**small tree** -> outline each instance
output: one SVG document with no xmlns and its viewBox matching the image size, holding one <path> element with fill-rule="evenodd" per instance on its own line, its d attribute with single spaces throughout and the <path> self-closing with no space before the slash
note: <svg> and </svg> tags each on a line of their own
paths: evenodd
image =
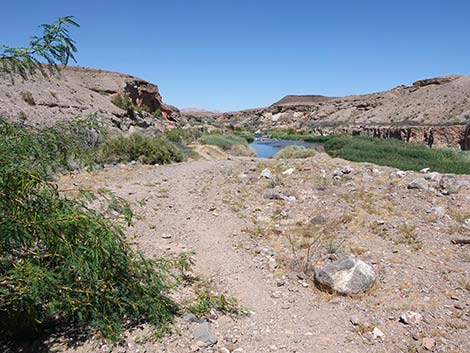
<svg viewBox="0 0 470 353">
<path fill-rule="evenodd" d="M 69 27 L 79 27 L 78 23 L 74 21 L 73 16 L 67 16 L 61 18 L 50 24 L 43 24 L 40 26 L 43 31 L 42 36 L 33 36 L 30 41 L 29 46 L 25 47 L 14 48 L 2 45 L 0 49 L 0 74 L 4 75 L 8 75 L 13 79 L 15 74 L 19 74 L 23 79 L 34 74 L 38 71 L 46 75 L 44 63 L 51 72 L 58 72 L 57 64 L 67 65 L 71 59 L 76 62 L 74 55 L 77 51 L 74 40 L 70 36 Z"/>
<path fill-rule="evenodd" d="M 160 331 L 166 329 L 179 307 L 167 296 L 171 283 L 167 262 L 146 259 L 127 243 L 121 219 L 130 224 L 132 213 L 125 201 L 104 190 L 95 192 L 82 191 L 78 197 L 67 197 L 58 191 L 58 186 L 49 180 L 49 174 L 54 172 L 79 150 L 78 141 L 87 142 L 86 136 L 80 136 L 81 129 L 58 130 L 53 128 L 38 130 L 20 128 L 0 120 L 0 348 L 4 339 L 31 337 L 31 333 L 67 330 L 89 333 L 99 331 L 105 337 L 117 339 L 125 328 L 142 321 L 147 321 Z M 43 25 L 43 37 L 33 37 L 28 48 L 4 48 L 0 55 L 0 74 L 8 75 L 13 79 L 18 73 L 25 79 L 39 71 L 45 74 L 45 69 L 58 72 L 57 64 L 66 65 L 76 51 L 74 41 L 69 37 L 68 26 L 79 26 L 70 16 L 62 18 L 50 25 Z"/>
</svg>

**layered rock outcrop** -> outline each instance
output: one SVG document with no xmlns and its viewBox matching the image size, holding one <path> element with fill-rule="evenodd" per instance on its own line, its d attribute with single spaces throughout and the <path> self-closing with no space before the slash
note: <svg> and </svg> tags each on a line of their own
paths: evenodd
<svg viewBox="0 0 470 353">
<path fill-rule="evenodd" d="M 74 120 L 79 117 L 95 114 L 124 131 L 134 128 L 152 128 L 161 130 L 178 124 L 179 112 L 176 108 L 163 103 L 157 86 L 139 78 L 128 75 L 107 71 L 76 67 L 61 68 L 60 75 L 50 75 L 46 77 L 39 74 L 26 80 L 16 77 L 13 82 L 9 77 L 0 78 L 0 116 L 13 121 L 24 121 L 27 125 L 45 126 L 52 125 L 57 122 Z M 113 97 L 118 94 L 129 96 L 133 104 L 138 108 L 135 114 L 130 114 L 112 103 Z M 162 114 L 151 114 L 159 110 Z"/>
<path fill-rule="evenodd" d="M 462 76 L 447 76 L 417 81 L 411 86 L 400 86 L 385 92 L 336 98 L 317 96 L 288 96 L 268 107 L 223 114 L 213 119 L 215 123 L 239 126 L 255 130 L 290 129 L 309 131 L 320 134 L 335 134 L 339 133 L 380 137 L 395 137 L 407 141 L 423 142 L 432 131 L 435 145 L 449 146 L 466 149 L 470 149 L 468 129 L 466 125 L 470 118 L 470 77 Z"/>
</svg>

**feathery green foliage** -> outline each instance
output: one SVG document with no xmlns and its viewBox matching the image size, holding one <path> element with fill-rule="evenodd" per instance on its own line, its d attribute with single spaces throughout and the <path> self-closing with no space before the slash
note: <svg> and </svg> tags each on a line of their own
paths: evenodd
<svg viewBox="0 0 470 353">
<path fill-rule="evenodd" d="M 128 137 L 120 136 L 105 142 L 101 149 L 97 158 L 99 162 L 105 163 L 118 162 L 127 162 L 140 160 L 143 164 L 164 164 L 174 162 L 180 162 L 184 160 L 184 155 L 180 149 L 170 142 L 162 138 L 150 136 L 146 136 L 135 133 Z"/>
<path fill-rule="evenodd" d="M 53 73 L 58 71 L 57 64 L 67 65 L 71 59 L 75 61 L 74 53 L 77 51 L 74 40 L 70 36 L 69 27 L 79 27 L 78 23 L 74 21 L 73 16 L 68 16 L 60 18 L 51 24 L 44 24 L 40 26 L 43 31 L 42 36 L 32 36 L 28 47 L 14 48 L 3 45 L 0 49 L 0 74 L 9 75 L 12 80 L 17 74 L 26 79 L 29 76 L 34 74 L 38 71 L 45 75 L 46 73 L 43 63 L 47 64 L 49 71 Z"/>
<path fill-rule="evenodd" d="M 334 136 L 325 143 L 325 149 L 327 153 L 334 157 L 338 157 L 357 162 L 367 162 L 394 167 L 404 170 L 413 170 L 417 171 L 429 167 L 431 170 L 439 172 L 461 174 L 470 174 L 470 154 L 467 152 L 460 152 L 449 149 L 432 149 L 422 145 L 408 143 L 395 139 L 381 139 L 358 136 Z"/>
<path fill-rule="evenodd" d="M 7 158 L 7 152 L 11 158 L 16 159 L 16 163 L 47 177 L 57 170 L 70 170 L 79 167 L 94 165 L 95 152 L 97 148 L 103 141 L 107 134 L 105 126 L 93 116 L 71 122 L 59 123 L 52 127 L 40 129 L 20 128 L 5 121 L 0 118 L 0 135 L 2 139 L 2 158 Z"/>
<path fill-rule="evenodd" d="M 62 196 L 56 185 L 46 180 L 48 173 L 57 169 L 72 154 L 68 149 L 72 146 L 61 140 L 68 137 L 48 129 L 39 131 L 20 129 L 5 123 L 0 123 L 0 330 L 7 337 L 15 338 L 46 330 L 77 329 L 86 332 L 98 331 L 108 338 L 117 339 L 124 327 L 145 320 L 162 330 L 172 318 L 178 307 L 165 295 L 169 286 L 167 268 L 161 263 L 145 259 L 127 244 L 123 231 L 124 223 L 130 224 L 132 213 L 124 201 L 104 190 L 94 193 L 82 191 L 77 199 Z"/>
</svg>

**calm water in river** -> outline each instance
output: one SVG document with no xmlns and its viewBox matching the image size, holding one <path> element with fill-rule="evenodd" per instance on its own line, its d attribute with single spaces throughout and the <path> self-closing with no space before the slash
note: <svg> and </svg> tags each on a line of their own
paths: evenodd
<svg viewBox="0 0 470 353">
<path fill-rule="evenodd" d="M 274 156 L 278 152 L 282 149 L 286 147 L 291 145 L 302 146 L 309 148 L 310 147 L 319 146 L 322 144 L 314 143 L 309 143 L 304 141 L 290 140 L 265 139 L 258 139 L 249 145 L 255 149 L 258 157 L 263 158 L 270 158 Z"/>
</svg>

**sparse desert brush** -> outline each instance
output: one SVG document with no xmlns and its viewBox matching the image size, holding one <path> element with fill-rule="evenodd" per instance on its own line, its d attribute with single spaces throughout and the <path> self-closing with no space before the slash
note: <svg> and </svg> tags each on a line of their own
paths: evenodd
<svg viewBox="0 0 470 353">
<path fill-rule="evenodd" d="M 150 108 L 146 105 L 142 104 L 143 105 L 136 105 L 128 94 L 124 93 L 119 93 L 112 96 L 111 102 L 118 107 L 122 109 L 127 111 L 129 116 L 133 117 L 136 112 L 145 112 L 150 113 L 156 118 L 162 117 L 162 113 L 160 109 L 156 109 L 153 113 Z"/>
<path fill-rule="evenodd" d="M 239 156 L 252 157 L 256 156 L 256 151 L 252 148 L 249 146 L 242 144 L 234 144 L 226 151 L 230 154 L 235 156 Z"/>
<path fill-rule="evenodd" d="M 470 219 L 470 212 L 465 212 L 459 209 L 455 208 L 449 208 L 447 211 L 447 212 L 451 218 L 452 218 L 457 222 L 461 223 L 465 221 L 466 219 Z"/>
<path fill-rule="evenodd" d="M 289 159 L 306 158 L 314 156 L 317 152 L 313 149 L 304 147 L 305 146 L 298 146 L 292 145 L 284 148 L 277 153 L 274 157 L 277 159 Z"/>
<path fill-rule="evenodd" d="M 461 285 L 463 289 L 464 288 L 465 290 L 470 292 L 470 280 L 467 280 L 465 279 L 461 281 Z"/>
<path fill-rule="evenodd" d="M 294 259 L 294 265 L 306 274 L 310 274 L 314 268 L 314 263 L 323 255 L 327 253 L 334 253 L 338 252 L 344 242 L 344 238 L 339 235 L 342 227 L 350 223 L 353 219 L 348 215 L 343 215 L 322 225 L 316 225 L 299 223 L 290 229 L 284 232 L 290 246 Z"/>
<path fill-rule="evenodd" d="M 205 286 L 201 286 L 196 289 L 196 293 L 195 297 L 191 300 L 186 309 L 198 317 L 202 317 L 206 316 L 210 314 L 211 310 L 217 311 L 223 314 L 238 316 L 242 314 L 243 312 L 235 299 L 222 294 L 215 293 L 209 289 Z"/>
<path fill-rule="evenodd" d="M 398 228 L 401 232 L 401 237 L 399 241 L 399 243 L 405 244 L 411 246 L 416 250 L 420 250 L 423 246 L 423 245 L 422 241 L 420 241 L 417 234 L 416 233 L 416 225 L 411 225 L 405 224 L 398 227 Z"/>
<path fill-rule="evenodd" d="M 30 91 L 23 91 L 20 93 L 22 97 L 25 102 L 32 106 L 35 106 L 36 104 L 36 103 L 32 94 Z"/>
<path fill-rule="evenodd" d="M 153 117 L 157 118 L 161 118 L 163 115 L 162 111 L 160 110 L 162 109 L 156 109 L 156 110 L 152 112 Z"/>
<path fill-rule="evenodd" d="M 127 162 L 138 160 L 146 164 L 162 164 L 174 162 L 180 162 L 184 160 L 183 152 L 176 146 L 167 140 L 162 138 L 150 136 L 146 136 L 136 133 L 127 137 L 123 136 L 116 137 L 105 142 L 101 148 L 98 155 L 97 160 L 102 163 Z"/>
<path fill-rule="evenodd" d="M 358 190 L 353 192 L 338 194 L 338 199 L 342 200 L 349 204 L 352 207 L 357 210 L 363 210 L 370 214 L 379 214 L 378 210 L 375 207 L 374 194 L 371 192 L 367 192 L 362 188 Z"/>
<path fill-rule="evenodd" d="M 327 190 L 332 184 L 331 179 L 327 178 L 326 175 L 314 175 L 312 179 L 313 180 L 313 184 L 316 189 L 322 191 Z"/>
</svg>

